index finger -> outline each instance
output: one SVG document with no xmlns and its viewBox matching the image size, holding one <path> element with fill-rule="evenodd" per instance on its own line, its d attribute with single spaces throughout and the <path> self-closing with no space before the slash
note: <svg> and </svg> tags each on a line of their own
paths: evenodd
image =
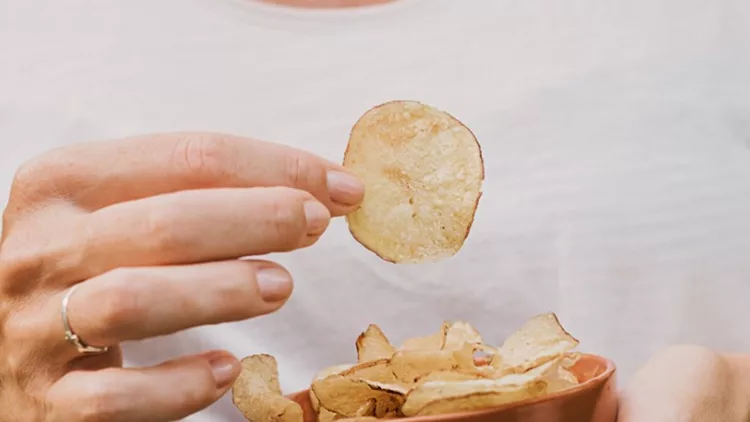
<svg viewBox="0 0 750 422">
<path fill-rule="evenodd" d="M 31 161 L 20 169 L 14 182 L 13 191 L 23 191 L 23 195 L 12 195 L 12 199 L 19 196 L 28 204 L 62 196 L 84 209 L 95 210 L 116 203 L 189 189 L 232 187 L 262 187 L 285 186 L 307 191 L 327 206 L 333 215 L 342 215 L 353 211 L 363 199 L 364 188 L 360 181 L 341 166 L 307 152 L 277 144 L 232 135 L 196 132 L 147 135 L 119 140 L 83 143 L 54 150 Z"/>
</svg>

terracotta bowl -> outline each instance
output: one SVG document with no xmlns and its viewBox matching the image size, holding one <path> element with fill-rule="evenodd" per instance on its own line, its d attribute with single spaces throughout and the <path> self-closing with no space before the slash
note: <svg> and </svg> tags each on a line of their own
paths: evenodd
<svg viewBox="0 0 750 422">
<path fill-rule="evenodd" d="M 609 360 L 595 355 L 584 355 L 572 369 L 582 384 L 572 389 L 542 397 L 527 400 L 490 409 L 450 414 L 404 418 L 393 420 L 400 422 L 600 422 L 615 422 L 617 412 L 617 393 L 615 383 L 615 364 Z M 305 422 L 317 422 L 317 417 L 310 403 L 309 390 L 304 390 L 288 396 L 301 405 L 305 416 Z"/>
</svg>

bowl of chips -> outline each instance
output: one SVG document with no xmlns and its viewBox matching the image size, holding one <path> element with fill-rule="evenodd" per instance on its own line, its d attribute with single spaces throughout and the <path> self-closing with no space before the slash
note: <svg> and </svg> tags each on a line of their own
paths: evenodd
<svg viewBox="0 0 750 422">
<path fill-rule="evenodd" d="M 397 419 L 401 422 L 456 421 L 484 422 L 494 421 L 523 422 L 609 422 L 616 419 L 617 399 L 615 384 L 615 366 L 609 359 L 576 351 L 579 341 L 565 331 L 553 312 L 532 317 L 498 347 L 487 344 L 475 328 L 463 321 L 444 323 L 438 332 L 427 336 L 408 339 L 399 347 L 393 346 L 377 325 L 371 325 L 356 339 L 357 363 L 333 366 L 320 371 L 314 378 L 309 389 L 284 396 L 279 384 L 277 363 L 274 357 L 264 354 L 248 356 L 242 360 L 243 369 L 233 388 L 233 403 L 250 422 L 377 422 L 382 419 Z"/>
</svg>

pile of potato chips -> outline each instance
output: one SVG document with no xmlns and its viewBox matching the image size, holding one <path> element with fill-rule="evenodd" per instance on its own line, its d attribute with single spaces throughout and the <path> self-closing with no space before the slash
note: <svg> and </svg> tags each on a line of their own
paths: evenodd
<svg viewBox="0 0 750 422">
<path fill-rule="evenodd" d="M 408 339 L 399 347 L 394 347 L 377 325 L 370 325 L 356 340 L 358 362 L 353 365 L 340 365 L 325 369 L 315 376 L 310 389 L 310 400 L 320 422 L 349 419 L 380 419 L 442 414 L 490 408 L 567 389 L 578 385 L 579 381 L 571 369 L 580 355 L 573 351 L 579 342 L 564 330 L 553 312 L 533 317 L 498 348 L 486 344 L 476 329 L 466 322 L 444 323 L 438 332 L 428 336 Z M 276 360 L 270 355 L 253 355 L 242 360 L 243 370 L 233 388 L 233 401 L 250 422 L 303 422 L 302 408 L 295 402 L 283 396 L 279 384 Z"/>
</svg>

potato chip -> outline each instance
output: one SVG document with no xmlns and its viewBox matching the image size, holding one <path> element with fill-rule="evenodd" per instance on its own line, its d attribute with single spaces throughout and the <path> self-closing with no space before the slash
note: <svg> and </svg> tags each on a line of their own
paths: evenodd
<svg viewBox="0 0 750 422">
<path fill-rule="evenodd" d="M 396 350 L 391 344 L 388 339 L 382 331 L 377 325 L 372 324 L 356 339 L 356 346 L 358 357 L 358 362 L 360 363 L 390 358 Z"/>
<path fill-rule="evenodd" d="M 337 421 L 342 422 L 375 422 L 379 420 L 380 419 L 373 416 L 368 416 L 358 417 L 354 416 L 356 417 L 346 418 L 340 418 L 336 419 Z"/>
<path fill-rule="evenodd" d="M 500 380 L 491 380 L 487 379 L 451 382 L 434 381 L 421 384 L 408 393 L 401 410 L 405 416 L 420 416 L 480 409 L 504 404 L 538 396 L 544 393 L 546 388 L 546 381 L 520 373 L 516 378 Z"/>
<path fill-rule="evenodd" d="M 376 407 L 376 400 L 373 398 L 369 399 L 356 411 L 355 416 L 357 418 L 369 416 L 373 416 L 374 418 Z"/>
<path fill-rule="evenodd" d="M 243 414 L 248 421 L 255 422 L 303 422 L 302 408 L 299 404 L 283 396 L 278 379 L 277 363 L 274 357 L 263 354 L 245 357 L 241 360 L 242 370 L 232 388 L 232 399 L 234 404 Z"/>
<path fill-rule="evenodd" d="M 463 347 L 465 343 L 474 344 L 483 344 L 482 338 L 478 331 L 474 327 L 467 323 L 462 321 L 458 321 L 450 325 L 447 329 L 443 348 L 449 350 L 457 350 Z"/>
<path fill-rule="evenodd" d="M 499 352 L 497 348 L 484 344 L 474 344 L 474 352 L 475 350 L 474 358 L 476 365 L 481 366 L 485 365 L 489 365 L 493 359 L 498 358 L 498 363 L 501 358 L 499 356 Z"/>
<path fill-rule="evenodd" d="M 374 361 L 366 362 L 359 364 L 353 366 L 347 370 L 340 373 L 340 375 L 353 378 L 359 378 L 381 383 L 389 384 L 390 383 L 396 383 L 397 380 L 389 367 L 389 359 L 382 359 Z"/>
<path fill-rule="evenodd" d="M 374 416 L 379 417 L 398 411 L 404 400 L 404 394 L 408 391 L 402 387 L 373 382 L 357 378 L 338 375 L 333 375 L 321 380 L 316 381 L 311 385 L 320 402 L 321 406 L 337 414 L 347 417 L 355 417 L 362 406 L 370 400 L 374 400 L 375 404 Z"/>
<path fill-rule="evenodd" d="M 551 393 L 566 390 L 579 384 L 580 383 L 577 377 L 571 369 L 581 356 L 579 353 L 570 353 L 563 356 L 558 360 L 556 362 L 556 371 L 547 377 L 548 387 L 547 393 Z"/>
<path fill-rule="evenodd" d="M 562 366 L 560 360 L 552 361 L 550 362 L 553 364 L 551 370 L 546 374 L 544 378 L 547 383 L 547 393 L 549 394 L 568 389 L 579 384 L 578 380 L 572 372 Z"/>
<path fill-rule="evenodd" d="M 395 263 L 414 263 L 440 260 L 455 255 L 463 245 L 470 231 L 480 196 L 484 173 L 484 166 L 480 147 L 473 133 L 454 117 L 447 113 L 414 101 L 393 101 L 373 108 L 366 112 L 353 127 L 344 157 L 343 166 L 358 176 L 365 184 L 365 196 L 360 208 L 346 217 L 352 235 L 360 243 L 383 259 Z"/>
<path fill-rule="evenodd" d="M 316 422 L 331 422 L 335 420 L 339 420 L 343 417 L 323 407 L 319 407 L 319 408 L 316 412 L 318 417 Z"/>
<path fill-rule="evenodd" d="M 444 347 L 446 335 L 450 325 L 450 324 L 446 322 L 442 324 L 440 331 L 431 335 L 427 336 L 410 338 L 404 341 L 400 349 L 403 350 L 438 350 Z"/>
<path fill-rule="evenodd" d="M 546 313 L 532 318 L 518 330 L 506 339 L 499 351 L 498 357 L 491 362 L 493 366 L 504 372 L 523 372 L 561 356 L 579 345 L 579 341 L 565 331 L 554 313 Z"/>
<path fill-rule="evenodd" d="M 315 374 L 313 378 L 313 382 L 317 380 L 323 379 L 331 375 L 340 373 L 350 369 L 353 365 L 338 365 L 329 367 L 322 370 Z M 312 389 L 310 389 L 309 392 L 311 404 L 314 410 L 319 413 L 319 402 Z M 320 420 L 320 414 L 319 417 Z"/>
<path fill-rule="evenodd" d="M 486 409 L 536 397 L 542 394 L 541 384 L 533 384 L 513 389 L 509 388 L 505 391 L 480 392 L 462 396 L 450 397 L 430 402 L 416 412 L 413 416 L 422 416 L 443 414 Z"/>
<path fill-rule="evenodd" d="M 466 381 L 487 378 L 479 372 L 452 370 L 440 370 L 438 371 L 431 372 L 417 379 L 417 384 L 423 384 L 428 382 L 439 381 L 451 382 L 456 381 Z"/>
<path fill-rule="evenodd" d="M 458 351 L 450 350 L 423 350 L 401 351 L 395 353 L 388 363 L 388 367 L 397 380 L 409 384 L 413 384 L 421 377 L 432 372 L 439 371 L 462 370 L 467 371 L 474 368 L 473 361 L 473 350 L 469 347 Z"/>
</svg>

